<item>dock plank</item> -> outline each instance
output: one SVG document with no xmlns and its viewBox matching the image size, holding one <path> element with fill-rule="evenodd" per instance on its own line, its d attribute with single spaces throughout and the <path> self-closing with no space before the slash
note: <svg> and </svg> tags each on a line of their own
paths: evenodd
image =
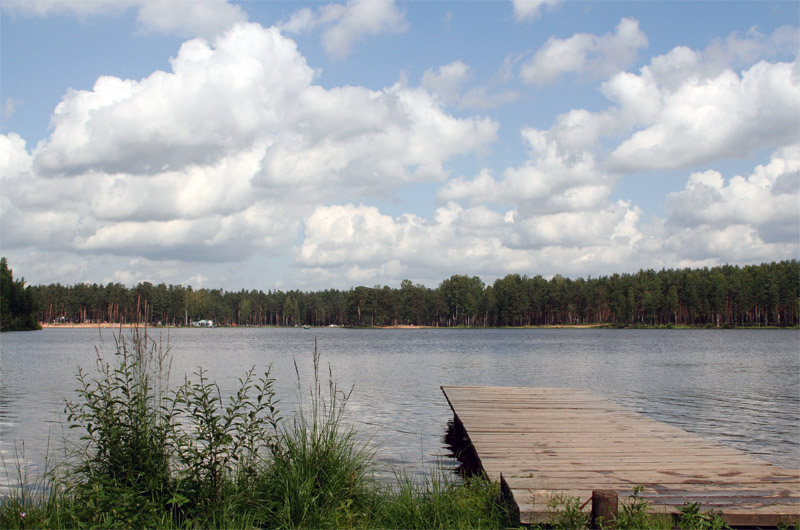
<svg viewBox="0 0 800 530">
<path fill-rule="evenodd" d="M 593 490 L 604 489 L 616 491 L 622 500 L 631 495 L 636 486 L 644 486 L 642 497 L 650 502 L 654 513 L 674 513 L 686 502 L 701 502 L 704 509 L 712 509 L 732 526 L 775 526 L 780 523 L 800 522 L 800 470 L 782 468 L 743 452 L 696 436 L 676 427 L 652 419 L 584 390 L 559 388 L 443 386 L 442 390 L 475 451 L 482 467 L 489 477 L 502 483 L 519 510 L 521 523 L 549 522 L 554 518 L 552 499 L 575 497 L 582 502 L 590 498 Z"/>
</svg>

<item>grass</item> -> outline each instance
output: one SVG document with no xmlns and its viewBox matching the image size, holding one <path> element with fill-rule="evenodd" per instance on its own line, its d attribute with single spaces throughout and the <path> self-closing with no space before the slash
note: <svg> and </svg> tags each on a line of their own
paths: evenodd
<svg viewBox="0 0 800 530">
<path fill-rule="evenodd" d="M 269 369 L 258 377 L 254 367 L 242 376 L 238 391 L 227 399 L 202 369 L 176 389 L 169 389 L 170 352 L 136 329 L 129 338 L 120 333 L 113 359 L 98 358 L 94 374 L 78 370 L 77 400 L 65 402 L 67 425 L 78 434 L 78 442 L 67 448 L 69 457 L 62 465 L 34 478 L 26 475 L 21 460 L 16 463 L 21 486 L 0 499 L 0 528 L 181 528 L 505 528 L 516 525 L 512 510 L 501 501 L 499 485 L 479 476 L 462 481 L 438 468 L 425 478 L 410 478 L 398 470 L 393 484 L 376 479 L 374 455 L 358 435 L 345 412 L 351 392 L 337 388 L 329 367 L 327 379 L 322 377 L 316 343 L 314 350 L 314 380 L 306 391 L 297 374 L 297 388 L 302 406 L 291 418 L 282 418 Z"/>
</svg>

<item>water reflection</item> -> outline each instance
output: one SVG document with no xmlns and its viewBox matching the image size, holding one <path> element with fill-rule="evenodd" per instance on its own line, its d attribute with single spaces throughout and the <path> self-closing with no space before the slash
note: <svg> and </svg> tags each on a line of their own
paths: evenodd
<svg viewBox="0 0 800 530">
<path fill-rule="evenodd" d="M 461 422 L 454 418 L 448 421 L 444 435 L 442 437 L 443 447 L 446 451 L 445 456 L 452 461 L 458 462 L 452 469 L 456 474 L 463 477 L 469 477 L 474 475 L 481 470 L 480 460 Z"/>
</svg>

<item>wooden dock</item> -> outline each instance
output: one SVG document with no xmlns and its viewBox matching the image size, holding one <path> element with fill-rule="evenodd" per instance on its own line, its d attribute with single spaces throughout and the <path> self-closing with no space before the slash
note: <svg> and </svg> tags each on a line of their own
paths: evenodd
<svg viewBox="0 0 800 530">
<path fill-rule="evenodd" d="M 555 515 L 550 500 L 568 497 L 579 498 L 581 503 L 590 500 L 593 490 L 616 491 L 621 502 L 626 502 L 637 485 L 645 486 L 642 497 L 652 504 L 651 512 L 674 513 L 686 502 L 701 502 L 703 511 L 714 510 L 731 526 L 773 526 L 800 521 L 800 470 L 781 468 L 729 447 L 709 441 L 625 408 L 587 391 L 558 388 L 478 387 L 442 386 L 443 391 L 454 413 L 456 424 L 464 430 L 481 466 L 491 479 L 499 481 L 519 510 L 520 522 L 526 524 L 551 521 Z"/>
</svg>

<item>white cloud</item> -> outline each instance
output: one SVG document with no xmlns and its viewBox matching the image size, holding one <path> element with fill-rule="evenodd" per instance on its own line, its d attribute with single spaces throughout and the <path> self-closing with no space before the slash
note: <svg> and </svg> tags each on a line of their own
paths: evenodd
<svg viewBox="0 0 800 530">
<path fill-rule="evenodd" d="M 759 49 L 767 56 L 786 52 L 786 36 L 798 33 L 787 28 L 780 28 L 768 37 L 750 31 L 753 42 L 749 47 L 740 36 L 721 41 L 735 49 L 726 52 L 723 44 L 716 43 L 703 52 L 680 46 L 654 58 L 637 73 L 621 72 L 600 84 L 599 90 L 613 105 L 598 111 L 575 109 L 558 116 L 549 133 L 562 152 L 569 153 L 593 152 L 600 164 L 616 173 L 689 167 L 723 158 L 748 156 L 760 149 L 791 144 L 796 141 L 800 119 L 800 63 L 759 61 L 738 73 L 720 63 L 720 57 L 726 57 L 735 62 Z M 600 154 L 616 141 L 607 156 Z"/>
<path fill-rule="evenodd" d="M 137 20 L 146 30 L 173 33 L 186 37 L 198 36 L 208 38 L 212 38 L 236 23 L 245 22 L 248 18 L 245 12 L 237 5 L 228 3 L 227 0 L 193 0 L 189 2 L 178 0 L 152 0 L 142 3 Z"/>
<path fill-rule="evenodd" d="M 622 103 L 624 110 L 630 112 L 633 105 L 650 109 L 644 117 L 645 127 L 635 132 L 609 155 L 608 164 L 618 171 L 634 171 L 644 169 L 686 167 L 720 158 L 742 156 L 764 147 L 789 144 L 796 141 L 800 114 L 800 85 L 797 74 L 798 63 L 769 63 L 762 61 L 739 74 L 728 70 L 710 78 L 683 75 L 681 84 L 673 89 L 658 84 L 653 72 L 647 67 L 643 68 L 641 78 L 653 78 L 656 82 L 645 82 L 646 88 L 628 101 Z M 692 61 L 677 62 L 679 69 L 685 69 Z M 662 68 L 665 61 L 657 60 L 657 67 Z"/>
<path fill-rule="evenodd" d="M 10 133 L 7 135 L 0 135 L 0 178 L 12 178 L 31 170 L 32 160 L 26 149 L 26 142 L 17 133 Z"/>
<path fill-rule="evenodd" d="M 216 41 L 213 49 L 205 40 L 195 39 L 183 44 L 177 57 L 172 60 L 172 73 L 157 71 L 141 81 L 123 80 L 113 77 L 100 77 L 91 91 L 69 91 L 56 109 L 52 120 L 54 129 L 49 139 L 36 150 L 37 168 L 47 174 L 80 173 L 89 169 L 106 172 L 150 173 L 170 169 L 180 169 L 191 163 L 214 163 L 224 156 L 252 146 L 257 139 L 267 137 L 280 125 L 285 109 L 294 105 L 298 95 L 311 81 L 313 74 L 291 40 L 283 38 L 276 29 L 265 29 L 256 24 L 241 24 L 235 26 Z"/>
<path fill-rule="evenodd" d="M 138 21 L 143 30 L 177 34 L 186 37 L 198 37 L 212 38 L 235 23 L 247 21 L 247 16 L 241 8 L 224 0 L 193 0 L 189 2 L 178 0 L 5 0 L 1 7 L 9 13 L 25 16 L 71 15 L 82 18 L 92 16 L 115 15 L 130 9 L 138 9 Z"/>
<path fill-rule="evenodd" d="M 517 21 L 530 21 L 539 18 L 543 9 L 552 9 L 561 4 L 564 0 L 513 0 L 513 8 L 515 17 Z"/>
<path fill-rule="evenodd" d="M 750 238 L 748 245 L 752 247 L 754 242 L 760 247 L 775 243 L 800 243 L 800 156 L 800 144 L 777 150 L 768 164 L 757 166 L 749 177 L 734 176 L 727 183 L 720 173 L 712 170 L 691 174 L 684 190 L 669 195 L 669 225 L 702 234 L 725 228 L 724 235 L 732 227 Z M 732 240 L 726 244 L 740 244 L 743 242 Z"/>
<path fill-rule="evenodd" d="M 328 4 L 313 11 L 308 8 L 303 8 L 292 15 L 289 20 L 279 25 L 282 30 L 292 33 L 301 33 L 313 30 L 321 26 L 325 26 L 322 36 L 322 44 L 328 54 L 338 59 L 342 59 L 351 53 L 353 45 L 366 37 L 388 32 L 399 33 L 406 31 L 408 24 L 404 13 L 396 4 L 394 0 L 349 0 L 344 4 Z"/>
<path fill-rule="evenodd" d="M 3 247 L 14 250 L 38 245 L 100 256 L 139 256 L 151 259 L 215 262 L 244 260 L 255 254 L 277 253 L 294 240 L 301 218 L 322 201 L 387 193 L 409 182 L 446 179 L 445 160 L 480 149 L 496 138 L 497 124 L 490 119 L 452 117 L 427 91 L 398 84 L 377 92 L 358 87 L 325 89 L 311 84 L 314 75 L 292 41 L 283 37 L 277 29 L 239 23 L 211 44 L 199 38 L 185 42 L 172 62 L 172 72 L 156 72 L 139 81 L 100 77 L 92 90 L 68 91 L 54 113 L 52 135 L 29 153 L 19 135 L 0 136 L 0 160 L 4 184 L 2 207 Z"/>
<path fill-rule="evenodd" d="M 639 49 L 648 46 L 647 36 L 640 30 L 638 20 L 623 17 L 616 28 L 616 32 L 599 36 L 583 33 L 578 33 L 567 39 L 551 37 L 543 47 L 537 51 L 531 59 L 523 64 L 520 70 L 520 75 L 523 81 L 539 85 L 552 83 L 563 73 L 587 73 L 596 77 L 605 77 L 620 71 L 635 60 Z"/>
<path fill-rule="evenodd" d="M 375 207 L 349 204 L 319 207 L 304 220 L 305 238 L 296 255 L 297 264 L 304 268 L 304 277 L 313 273 L 341 283 L 343 277 L 348 284 L 369 284 L 377 277 L 397 283 L 404 278 L 412 276 L 440 281 L 439 271 L 458 261 L 461 269 L 477 270 L 496 260 L 502 261 L 504 252 L 497 238 L 490 235 L 492 227 L 503 225 L 502 217 L 482 207 L 466 210 L 452 203 L 437 210 L 434 220 L 429 221 L 408 213 L 396 218 L 379 213 Z M 392 271 L 394 275 L 386 277 L 386 271 Z"/>
<path fill-rule="evenodd" d="M 410 277 L 435 284 L 457 264 L 459 273 L 477 274 L 489 281 L 506 274 L 533 271 L 544 273 L 595 274 L 600 270 L 613 271 L 623 262 L 637 261 L 637 242 L 640 236 L 636 226 L 640 212 L 626 203 L 611 204 L 605 209 L 590 213 L 566 213 L 527 217 L 520 223 L 508 223 L 509 214 L 503 215 L 481 205 L 465 209 L 453 202 L 437 209 L 434 219 L 429 221 L 407 214 L 393 219 L 370 206 L 338 205 L 319 208 L 304 221 L 306 237 L 296 253 L 297 264 L 303 267 L 301 277 L 310 282 L 319 278 L 327 285 L 372 285 L 378 280 L 391 284 Z"/>
<path fill-rule="evenodd" d="M 724 39 L 715 39 L 706 49 L 703 54 L 708 69 L 720 71 L 724 69 L 751 64 L 760 60 L 775 56 L 796 54 L 800 37 L 800 29 L 792 26 L 783 26 L 778 28 L 770 35 L 763 34 L 754 26 L 744 33 L 734 32 Z"/>
<path fill-rule="evenodd" d="M 426 70 L 423 75 L 421 81 L 421 86 L 430 92 L 437 95 L 446 103 L 451 104 L 457 102 L 460 97 L 464 84 L 470 80 L 469 66 L 461 61 L 457 61 L 441 66 L 437 70 L 430 69 Z"/>
<path fill-rule="evenodd" d="M 290 117 L 289 124 L 266 154 L 258 183 L 267 186 L 291 187 L 316 196 L 327 190 L 346 183 L 351 194 L 380 193 L 406 183 L 427 180 L 443 180 L 447 174 L 441 162 L 453 156 L 481 148 L 496 138 L 497 124 L 491 120 L 477 118 L 457 119 L 444 112 L 428 92 L 398 84 L 379 92 L 356 87 L 346 87 L 327 91 L 319 87 L 310 87 L 300 98 L 301 103 Z"/>
<path fill-rule="evenodd" d="M 732 177 L 727 183 L 717 171 L 691 174 L 683 191 L 670 195 L 668 218 L 644 220 L 642 210 L 628 201 L 609 201 L 605 196 L 584 206 L 550 212 L 519 207 L 526 201 L 510 202 L 515 208 L 503 214 L 477 200 L 478 193 L 489 193 L 485 202 L 492 202 L 492 189 L 509 185 L 506 181 L 496 182 L 486 171 L 469 183 L 462 181 L 462 197 L 472 199 L 473 205 L 466 208 L 454 202 L 445 203 L 430 220 L 407 214 L 392 218 L 371 206 L 347 204 L 319 207 L 304 220 L 305 238 L 295 254 L 304 281 L 312 282 L 312 278 L 324 278 L 323 285 L 395 283 L 406 277 L 440 280 L 457 263 L 459 273 L 478 274 L 488 281 L 512 272 L 578 275 L 597 275 L 641 268 L 712 266 L 730 262 L 755 263 L 773 260 L 780 256 L 797 256 L 800 245 L 800 146 L 777 150 L 768 164 L 756 167 L 750 177 Z M 457 186 L 447 185 L 454 197 Z"/>
<path fill-rule="evenodd" d="M 564 150 L 551 133 L 526 127 L 521 133 L 530 148 L 530 158 L 523 167 L 505 169 L 502 180 L 495 180 L 486 169 L 472 180 L 457 178 L 450 181 L 439 193 L 439 199 L 447 201 L 465 201 L 471 204 L 486 202 L 512 204 L 525 215 L 535 213 L 553 213 L 592 210 L 605 203 L 610 191 L 611 179 L 597 167 L 591 154 L 587 152 Z"/>
<path fill-rule="evenodd" d="M 166 281 L 195 284 L 211 277 L 216 285 L 268 256 L 294 256 L 301 284 L 283 277 L 289 288 L 348 287 L 355 284 L 396 283 L 407 277 L 433 286 L 453 272 L 481 275 L 487 281 L 511 272 L 582 275 L 650 268 L 762 261 L 798 255 L 800 187 L 798 62 L 767 62 L 764 58 L 796 53 L 797 29 L 783 28 L 765 36 L 754 30 L 714 42 L 704 52 L 678 46 L 635 72 L 621 72 L 647 42 L 636 21 L 624 18 L 613 34 L 552 39 L 521 70 L 531 83 L 549 82 L 568 72 L 605 76 L 598 89 L 610 105 L 600 110 L 573 109 L 558 115 L 548 130 L 522 126 L 520 139 L 528 152 L 526 159 L 467 172 L 467 176 L 449 178 L 452 160 L 483 151 L 498 138 L 499 122 L 479 115 L 452 115 L 447 109 L 491 108 L 518 97 L 507 86 L 519 60 L 509 57 L 491 80 L 482 82 L 464 59 L 428 69 L 416 88 L 403 82 L 376 91 L 358 86 L 327 88 L 314 84 L 315 73 L 293 43 L 277 29 L 239 22 L 214 38 L 185 41 L 166 72 L 157 71 L 139 80 L 100 77 L 91 90 L 68 91 L 53 114 L 51 136 L 30 151 L 18 134 L 0 135 L 0 229 L 4 255 L 13 255 L 26 274 L 63 281 Z M 365 36 L 406 28 L 405 15 L 395 3 L 351 2 L 300 10 L 281 27 L 284 32 L 320 30 L 329 53 L 342 58 Z M 626 172 L 688 166 L 686 187 L 668 197 L 666 219 L 649 216 L 629 200 L 611 199 L 618 177 Z M 143 25 L 159 31 L 214 32 L 214 12 L 225 2 L 203 2 L 183 27 L 175 3 L 75 3 L 86 17 L 113 9 L 138 9 Z M 387 214 L 372 204 L 416 183 L 441 183 L 440 206 L 433 215 Z M 773 158 L 747 175 L 728 178 L 715 168 L 715 161 L 762 152 L 774 148 Z M 536 3 L 519 7 L 518 19 L 537 17 L 546 6 Z M 29 15 L 72 8 L 33 1 Z"/>
<path fill-rule="evenodd" d="M 423 74 L 420 85 L 444 103 L 464 109 L 487 109 L 501 106 L 517 99 L 519 95 L 515 90 L 503 89 L 502 86 L 508 82 L 511 60 L 507 58 L 500 69 L 487 84 L 465 88 L 473 79 L 470 67 L 462 61 L 457 61 L 441 66 L 436 69 L 427 69 Z"/>
</svg>

